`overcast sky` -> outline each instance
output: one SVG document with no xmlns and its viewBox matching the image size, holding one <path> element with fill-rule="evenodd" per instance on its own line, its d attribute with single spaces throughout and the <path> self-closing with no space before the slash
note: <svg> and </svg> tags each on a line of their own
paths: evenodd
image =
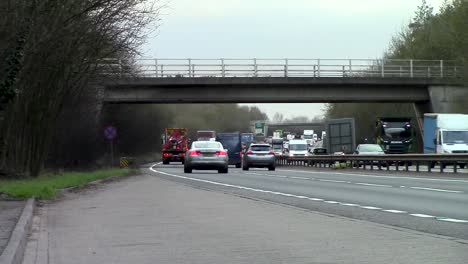
<svg viewBox="0 0 468 264">
<path fill-rule="evenodd" d="M 370 59 L 380 58 L 387 47 L 392 37 L 409 22 L 421 0 L 216 0 L 160 0 L 168 4 L 163 10 L 162 21 L 157 31 L 149 38 L 142 51 L 145 57 L 157 58 L 311 58 Z M 305 115 L 311 117 L 322 114 L 323 104 L 259 104 L 257 105 L 271 117 L 277 112 L 281 112 L 286 117 Z M 443 0 L 427 0 L 437 12 Z"/>
</svg>

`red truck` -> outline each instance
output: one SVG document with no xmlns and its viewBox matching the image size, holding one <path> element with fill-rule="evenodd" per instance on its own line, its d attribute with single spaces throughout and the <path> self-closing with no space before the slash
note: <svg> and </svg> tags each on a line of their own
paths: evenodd
<svg viewBox="0 0 468 264">
<path fill-rule="evenodd" d="M 186 128 L 165 128 L 165 134 L 163 138 L 162 158 L 163 164 L 169 164 L 172 160 L 172 162 L 176 161 L 184 163 L 185 152 L 187 151 L 188 147 L 188 139 L 187 132 L 188 132 Z"/>
</svg>

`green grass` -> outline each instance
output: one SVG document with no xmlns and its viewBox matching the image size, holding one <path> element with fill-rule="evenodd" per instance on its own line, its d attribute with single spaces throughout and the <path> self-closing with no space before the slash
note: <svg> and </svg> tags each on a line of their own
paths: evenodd
<svg viewBox="0 0 468 264">
<path fill-rule="evenodd" d="M 91 182 L 97 180 L 109 178 L 115 176 L 125 176 L 131 174 L 131 170 L 127 169 L 110 169 L 108 170 L 102 170 L 90 172 L 68 172 L 61 175 L 43 175 L 36 178 L 32 178 L 17 180 L 4 180 L 0 179 L 0 193 L 6 193 L 8 196 L 22 198 L 26 198 L 34 196 L 41 199 L 51 199 L 57 196 L 57 190 L 72 187 L 82 187 Z"/>
</svg>

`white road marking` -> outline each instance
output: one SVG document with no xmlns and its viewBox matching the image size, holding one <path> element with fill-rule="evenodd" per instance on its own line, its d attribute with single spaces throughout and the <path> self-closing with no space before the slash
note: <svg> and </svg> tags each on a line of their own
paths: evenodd
<svg viewBox="0 0 468 264">
<path fill-rule="evenodd" d="M 406 214 L 406 211 L 394 210 L 383 210 L 379 207 L 367 206 L 362 206 L 355 204 L 351 204 L 334 201 L 327 201 L 323 199 L 304 196 L 272 191 L 253 188 L 242 186 L 229 184 L 207 180 L 200 179 L 182 176 L 174 174 L 164 172 L 153 169 L 153 166 L 159 165 L 160 163 L 152 165 L 149 169 L 153 172 L 173 177 L 195 181 L 199 182 L 210 183 L 210 184 L 241 189 L 248 190 L 256 192 L 269 193 L 283 196 L 292 197 L 303 199 L 307 199 L 313 201 L 323 202 L 333 204 L 337 204 L 347 206 L 357 206 L 364 209 L 376 210 L 380 210 L 386 212 L 401 214 Z M 455 219 L 443 217 L 439 217 L 426 215 L 422 214 L 411 214 L 412 216 L 416 216 L 424 218 L 434 217 L 438 220 L 442 221 L 458 223 L 468 223 L 468 220 Z"/>
<path fill-rule="evenodd" d="M 435 218 L 435 216 L 423 214 L 409 214 L 412 216 L 426 218 Z"/>
<path fill-rule="evenodd" d="M 406 211 L 394 210 L 381 210 L 383 211 L 393 213 L 408 213 Z"/>
<path fill-rule="evenodd" d="M 297 179 L 310 180 L 310 178 L 302 177 L 291 176 L 290 178 Z"/>
<path fill-rule="evenodd" d="M 405 188 L 405 186 L 400 186 L 400 188 Z"/>
<path fill-rule="evenodd" d="M 279 169 L 278 171 L 300 172 L 304 173 L 315 174 L 325 174 L 330 175 L 328 174 L 345 175 L 361 177 L 382 178 L 396 179 L 415 180 L 435 181 L 450 182 L 461 182 L 468 183 L 468 180 L 445 179 L 430 178 L 408 177 L 403 176 L 405 175 L 399 176 L 383 175 L 361 174 L 350 173 L 328 172 L 309 171 L 297 170 L 289 170 Z"/>
<path fill-rule="evenodd" d="M 435 191 L 440 192 L 457 193 L 462 193 L 462 191 L 447 190 L 441 189 L 437 189 L 422 187 L 408 187 L 412 189 L 422 190 Z"/>
<path fill-rule="evenodd" d="M 381 210 L 382 208 L 370 206 L 359 206 L 364 209 L 375 210 Z"/>
<path fill-rule="evenodd" d="M 388 185 L 373 184 L 367 183 L 355 183 L 353 184 L 360 185 L 368 186 L 383 187 L 392 187 L 394 186 Z"/>
<path fill-rule="evenodd" d="M 457 219 L 445 218 L 441 218 L 437 219 L 437 220 L 449 222 L 462 223 L 468 223 L 468 221 L 466 220 Z"/>
<path fill-rule="evenodd" d="M 346 183 L 346 181 L 336 180 L 332 180 L 322 179 L 318 179 L 318 181 L 327 182 L 343 183 Z"/>
</svg>

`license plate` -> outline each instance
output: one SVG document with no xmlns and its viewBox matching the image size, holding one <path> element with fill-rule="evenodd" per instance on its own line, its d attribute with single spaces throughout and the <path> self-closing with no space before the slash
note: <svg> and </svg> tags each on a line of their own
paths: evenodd
<svg viewBox="0 0 468 264">
<path fill-rule="evenodd" d="M 212 154 L 203 154 L 203 156 L 208 157 L 213 157 L 216 155 Z"/>
<path fill-rule="evenodd" d="M 265 156 L 265 154 L 255 154 L 258 156 Z"/>
</svg>

